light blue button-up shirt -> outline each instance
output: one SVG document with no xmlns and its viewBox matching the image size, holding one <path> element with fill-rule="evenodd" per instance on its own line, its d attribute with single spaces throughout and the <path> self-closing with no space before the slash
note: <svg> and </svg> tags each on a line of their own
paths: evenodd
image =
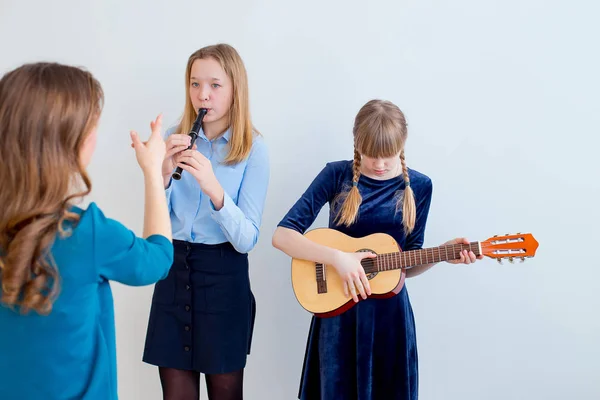
<svg viewBox="0 0 600 400">
<path fill-rule="evenodd" d="M 268 186 L 270 173 L 269 159 L 266 144 L 261 136 L 255 135 L 249 156 L 239 164 L 227 165 L 222 163 L 228 152 L 228 143 L 231 137 L 231 128 L 222 135 L 209 142 L 202 129 L 195 142 L 197 150 L 210 160 L 215 176 L 224 190 L 224 204 L 220 210 L 216 211 L 209 197 L 201 191 L 199 184 L 190 173 L 184 170 L 179 181 L 171 180 L 166 190 L 174 239 L 196 243 L 215 244 L 229 241 L 239 253 L 248 253 L 257 243 Z M 166 132 L 167 137 L 175 131 L 174 127 Z"/>
</svg>

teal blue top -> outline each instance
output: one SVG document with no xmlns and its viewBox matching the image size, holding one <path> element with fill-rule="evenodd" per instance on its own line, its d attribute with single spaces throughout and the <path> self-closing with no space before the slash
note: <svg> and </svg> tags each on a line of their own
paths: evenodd
<svg viewBox="0 0 600 400">
<path fill-rule="evenodd" d="M 113 299 L 109 281 L 113 280 L 131 286 L 149 285 L 167 276 L 173 259 L 173 248 L 171 242 L 163 236 L 153 235 L 146 239 L 140 238 L 117 221 L 107 218 L 93 202 L 86 210 L 74 209 L 82 217 L 70 236 L 56 239 L 51 251 L 60 275 L 61 290 L 49 316 L 41 316 L 32 311 L 25 316 L 4 306 L 0 306 L 0 400 L 100 399 L 105 400 L 117 399 L 117 372 Z"/>
</svg>

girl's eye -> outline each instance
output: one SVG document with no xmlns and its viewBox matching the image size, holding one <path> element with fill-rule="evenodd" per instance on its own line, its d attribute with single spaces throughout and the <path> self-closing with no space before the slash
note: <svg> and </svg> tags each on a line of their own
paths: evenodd
<svg viewBox="0 0 600 400">
<path fill-rule="evenodd" d="M 214 83 L 212 85 L 213 88 L 217 88 L 221 87 L 221 85 Z"/>
<path fill-rule="evenodd" d="M 195 88 L 199 86 L 197 82 L 192 82 L 191 86 Z"/>
</svg>

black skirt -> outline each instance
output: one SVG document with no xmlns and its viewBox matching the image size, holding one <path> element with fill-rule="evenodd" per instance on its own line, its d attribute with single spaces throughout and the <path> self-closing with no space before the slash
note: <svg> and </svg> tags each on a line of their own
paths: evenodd
<svg viewBox="0 0 600 400">
<path fill-rule="evenodd" d="M 196 371 L 207 374 L 215 374 L 232 372 L 245 368 L 247 356 L 250 352 L 256 309 L 255 299 L 250 286 L 247 254 L 238 253 L 230 243 L 211 245 L 191 243 L 174 240 L 174 262 L 167 278 L 156 283 L 153 296 L 143 357 L 144 362 L 162 367 Z"/>
</svg>

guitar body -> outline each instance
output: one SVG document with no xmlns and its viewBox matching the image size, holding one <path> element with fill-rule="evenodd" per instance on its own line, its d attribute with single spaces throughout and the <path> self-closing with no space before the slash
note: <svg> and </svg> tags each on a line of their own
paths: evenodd
<svg viewBox="0 0 600 400">
<path fill-rule="evenodd" d="M 315 262 L 293 258 L 291 268 L 292 284 L 295 295 L 301 306 L 318 317 L 333 317 L 345 312 L 356 304 L 352 298 L 344 296 L 343 282 L 333 266 L 317 264 Z M 378 233 L 359 238 L 353 238 L 336 230 L 328 228 L 318 228 L 305 233 L 305 237 L 312 241 L 325 246 L 348 252 L 370 251 L 377 254 L 400 252 L 400 248 L 394 238 L 388 234 Z M 392 297 L 400 292 L 404 284 L 405 276 L 405 268 L 367 274 L 372 293 L 368 298 L 387 298 Z M 323 278 L 318 282 L 318 267 L 321 267 Z M 363 298 L 358 293 L 359 301 Z"/>
</svg>

